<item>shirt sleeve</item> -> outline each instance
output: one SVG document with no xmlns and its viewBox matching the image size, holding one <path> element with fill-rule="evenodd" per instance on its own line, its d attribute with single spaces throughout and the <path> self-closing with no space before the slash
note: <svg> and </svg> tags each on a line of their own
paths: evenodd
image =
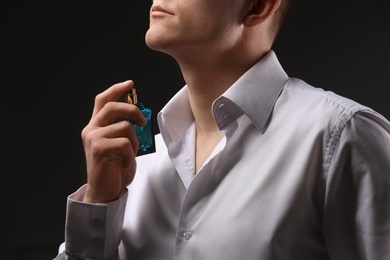
<svg viewBox="0 0 390 260">
<path fill-rule="evenodd" d="M 334 147 L 331 151 L 329 168 L 325 170 L 325 194 L 323 220 L 324 230 L 324 238 L 329 251 L 330 259 L 340 260 L 345 259 L 371 259 L 382 260 L 389 259 L 390 253 L 390 123 L 383 117 L 371 111 L 364 111 L 355 114 L 342 127 L 338 126 L 339 132 L 333 134 L 335 142 Z"/>
<path fill-rule="evenodd" d="M 118 254 L 118 248 L 121 238 L 125 209 L 127 198 L 127 190 L 123 192 L 118 200 L 109 203 L 103 204 L 84 203 L 82 200 L 86 187 L 85 185 L 68 197 L 65 231 L 65 251 L 60 259 L 96 259 L 115 260 L 119 259 Z"/>
</svg>

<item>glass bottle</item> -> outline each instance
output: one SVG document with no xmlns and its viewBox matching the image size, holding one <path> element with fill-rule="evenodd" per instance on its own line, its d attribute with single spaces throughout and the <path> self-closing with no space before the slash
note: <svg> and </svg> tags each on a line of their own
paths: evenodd
<svg viewBox="0 0 390 260">
<path fill-rule="evenodd" d="M 151 148 L 153 144 L 153 137 L 151 123 L 152 125 L 152 110 L 149 108 L 145 107 L 145 106 L 142 102 L 138 102 L 138 98 L 137 96 L 136 89 L 132 88 L 130 93 L 128 95 L 128 103 L 131 103 L 136 105 L 141 111 L 145 118 L 147 122 L 144 126 L 140 126 L 136 124 L 130 120 L 130 124 L 131 123 L 139 141 L 139 153 L 137 154 L 142 154 L 147 153 Z"/>
</svg>

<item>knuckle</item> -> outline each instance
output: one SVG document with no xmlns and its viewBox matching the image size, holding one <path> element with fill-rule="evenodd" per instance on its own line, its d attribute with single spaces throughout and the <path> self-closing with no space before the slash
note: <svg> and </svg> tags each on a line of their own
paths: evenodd
<svg viewBox="0 0 390 260">
<path fill-rule="evenodd" d="M 127 138 L 121 138 L 121 143 L 122 147 L 128 149 L 128 147 L 131 147 L 131 141 Z"/>
<path fill-rule="evenodd" d="M 85 139 L 87 134 L 86 133 L 85 127 L 80 133 L 81 139 L 84 140 Z"/>
<path fill-rule="evenodd" d="M 89 143 L 91 141 L 92 137 L 91 131 L 90 130 L 88 126 L 87 126 L 82 129 L 84 130 L 81 130 L 81 139 L 82 139 L 84 143 Z"/>
<path fill-rule="evenodd" d="M 86 142 L 90 139 L 89 135 L 90 136 L 89 134 L 90 132 L 88 128 L 88 126 L 86 127 L 84 127 L 81 132 L 81 137 L 84 142 Z"/>
<path fill-rule="evenodd" d="M 129 121 L 130 120 L 122 120 L 120 123 L 122 128 L 125 129 L 129 128 L 130 126 L 131 128 L 131 125 Z"/>
<path fill-rule="evenodd" d="M 92 159 L 98 160 L 102 158 L 106 155 L 107 155 L 107 151 L 105 151 L 104 144 L 100 141 L 91 141 L 88 145 L 87 149 L 88 153 L 89 154 L 91 159 L 94 158 Z"/>
<path fill-rule="evenodd" d="M 93 158 L 99 158 L 102 153 L 101 145 L 100 145 L 96 142 L 92 143 L 91 142 L 90 151 L 90 152 Z"/>
<path fill-rule="evenodd" d="M 117 102 L 110 101 L 105 104 L 105 108 L 111 111 L 112 110 L 116 109 L 117 105 Z"/>
<path fill-rule="evenodd" d="M 105 93 L 100 93 L 96 95 L 95 98 L 95 104 L 99 103 L 104 100 L 105 95 L 103 94 Z"/>
</svg>

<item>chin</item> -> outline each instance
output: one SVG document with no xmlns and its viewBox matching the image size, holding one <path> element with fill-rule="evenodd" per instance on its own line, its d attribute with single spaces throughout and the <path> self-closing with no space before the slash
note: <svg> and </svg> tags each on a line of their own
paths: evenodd
<svg viewBox="0 0 390 260">
<path fill-rule="evenodd" d="M 157 33 L 154 31 L 150 29 L 149 29 L 146 34 L 145 37 L 145 42 L 146 44 L 150 49 L 162 52 L 167 53 L 167 51 L 171 45 L 164 35 L 161 33 Z"/>
<path fill-rule="evenodd" d="M 161 38 L 157 36 L 156 37 L 156 33 L 154 29 L 149 28 L 147 32 L 146 31 L 145 40 L 146 44 L 149 48 L 154 49 L 157 44 L 158 46 L 158 38 Z"/>
</svg>

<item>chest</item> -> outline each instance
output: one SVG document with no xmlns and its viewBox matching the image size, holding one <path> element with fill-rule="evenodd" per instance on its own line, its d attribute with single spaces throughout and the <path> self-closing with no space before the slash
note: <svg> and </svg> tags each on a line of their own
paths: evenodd
<svg viewBox="0 0 390 260">
<path fill-rule="evenodd" d="M 251 142 L 244 140 L 233 140 L 210 159 L 198 173 L 186 185 L 182 177 L 186 168 L 185 163 L 179 166 L 175 165 L 167 153 L 161 154 L 138 173 L 142 178 L 137 179 L 136 187 L 129 195 L 129 216 L 125 224 L 128 252 L 143 252 L 155 252 L 155 259 L 326 259 L 325 247 L 322 240 L 320 211 L 321 203 L 321 156 L 293 142 L 284 144 L 284 148 L 267 146 L 261 138 L 250 138 Z M 290 145 L 294 152 L 284 149 Z"/>
</svg>

